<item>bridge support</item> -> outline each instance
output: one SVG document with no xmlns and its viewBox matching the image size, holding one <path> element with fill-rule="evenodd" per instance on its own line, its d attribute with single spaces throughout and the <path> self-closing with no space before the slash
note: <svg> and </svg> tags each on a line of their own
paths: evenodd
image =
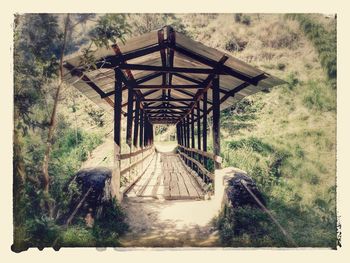
<svg viewBox="0 0 350 263">
<path fill-rule="evenodd" d="M 112 196 L 116 198 L 119 201 L 123 200 L 120 194 L 120 174 L 121 162 L 120 158 L 121 150 L 121 115 L 122 93 L 122 83 L 121 78 L 119 72 L 115 71 L 115 90 L 114 105 L 115 103 L 114 110 L 114 161 L 111 182 L 111 190 Z"/>
<path fill-rule="evenodd" d="M 213 78 L 212 86 L 213 114 L 213 152 L 215 156 L 220 156 L 220 105 L 220 94 L 219 87 L 220 89 L 219 80 L 219 76 L 217 75 Z M 221 169 L 221 163 L 215 161 L 215 169 Z"/>
</svg>

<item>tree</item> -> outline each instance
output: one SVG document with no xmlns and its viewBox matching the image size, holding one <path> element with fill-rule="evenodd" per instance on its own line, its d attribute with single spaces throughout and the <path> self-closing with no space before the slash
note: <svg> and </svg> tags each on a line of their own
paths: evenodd
<svg viewBox="0 0 350 263">
<path fill-rule="evenodd" d="M 26 217 L 25 208 L 25 200 L 26 196 L 25 187 L 27 180 L 37 187 L 40 187 L 40 182 L 37 178 L 27 174 L 24 158 L 23 149 L 23 137 L 27 135 L 29 129 L 41 128 L 45 127 L 45 120 L 40 117 L 33 114 L 33 108 L 43 106 L 42 95 L 46 79 L 55 76 L 56 68 L 55 60 L 51 59 L 51 50 L 55 49 L 55 43 L 58 38 L 57 29 L 57 22 L 54 17 L 42 14 L 38 15 L 32 15 L 28 14 L 23 16 L 15 15 L 14 42 L 14 119 L 13 144 L 14 146 L 13 167 L 13 192 L 14 204 L 13 208 L 14 220 L 14 241 L 13 250 L 24 249 L 24 242 L 25 230 L 23 223 Z M 51 26 L 43 29 L 42 24 Z"/>
</svg>

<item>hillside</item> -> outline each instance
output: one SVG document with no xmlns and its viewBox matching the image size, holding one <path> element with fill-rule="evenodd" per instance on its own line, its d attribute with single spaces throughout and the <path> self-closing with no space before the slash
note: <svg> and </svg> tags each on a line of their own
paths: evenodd
<svg viewBox="0 0 350 263">
<path fill-rule="evenodd" d="M 244 15 L 239 19 L 234 15 L 227 14 L 209 17 L 205 15 L 182 15 L 188 34 L 209 46 L 220 49 L 287 81 L 287 85 L 279 86 L 268 92 L 256 94 L 245 99 L 231 109 L 222 113 L 222 124 L 221 137 L 224 166 L 234 166 L 247 171 L 257 182 L 268 200 L 269 207 L 287 230 L 295 239 L 299 245 L 310 246 L 335 246 L 336 229 L 335 197 L 336 151 L 336 90 L 332 81 L 327 78 L 327 69 L 322 67 L 317 48 L 307 36 L 297 20 L 291 20 L 282 15 Z M 222 224 L 224 242 L 228 245 L 266 246 L 273 245 L 282 245 L 276 229 L 264 226 L 266 218 L 254 219 L 242 212 L 241 219 L 246 221 L 242 227 L 243 236 L 235 237 L 226 237 L 226 232 L 235 227 L 233 221 L 237 223 L 237 218 Z M 308 18 L 334 33 L 335 27 L 335 19 L 328 19 L 321 15 L 313 15 Z"/>
<path fill-rule="evenodd" d="M 170 25 L 180 32 L 208 46 L 221 50 L 286 81 L 288 83 L 250 96 L 221 112 L 221 153 L 224 167 L 233 166 L 246 171 L 256 182 L 266 201 L 267 207 L 299 246 L 316 247 L 336 247 L 337 236 L 336 187 L 336 19 L 319 14 L 280 15 L 273 14 L 137 14 L 104 16 L 100 13 L 81 26 L 74 28 L 74 32 L 70 35 L 66 55 L 70 55 L 89 43 L 92 30 L 100 18 L 117 22 L 114 26 L 125 29 L 125 39 Z M 40 185 L 40 176 L 45 152 L 51 110 L 53 106 L 57 75 L 49 71 L 58 63 L 50 64 L 53 54 L 57 55 L 57 41 L 61 41 L 62 16 L 56 20 L 50 16 L 24 15 L 18 17 L 15 39 L 15 95 L 14 168 L 16 181 L 25 172 L 27 180 L 18 185 L 18 192 L 14 198 L 19 215 L 15 220 L 15 238 L 33 246 L 50 246 L 58 240 L 64 244 L 83 246 L 100 244 L 119 245 L 119 234 L 127 231 L 124 225 L 115 226 L 115 232 L 107 233 L 101 229 L 86 229 L 81 221 L 67 229 L 59 230 L 58 226 L 70 211 L 69 202 L 80 193 L 72 183 L 76 173 L 81 167 L 101 165 L 109 166 L 112 162 L 113 147 L 111 143 L 113 131 L 113 117 L 99 108 L 73 87 L 64 84 L 58 101 L 57 122 L 52 142 L 52 150 L 49 161 L 50 189 L 49 195 L 44 195 Z M 258 209 L 244 207 L 235 210 L 225 209 L 215 221 L 222 246 L 272 246 L 281 247 L 290 245 L 265 213 Z M 156 126 L 156 141 L 175 140 L 175 127 Z M 128 153 L 129 149 L 125 142 L 125 119 L 122 121 L 122 153 Z M 48 201 L 53 203 L 54 212 L 48 216 L 43 203 Z M 123 214 L 119 209 L 108 220 L 112 226 L 116 214 L 122 218 Z M 43 20 L 58 25 L 48 28 Z M 212 137 L 208 134 L 209 151 L 212 147 Z M 45 75 L 46 70 L 52 75 Z M 23 113 L 17 116 L 16 111 Z"/>
</svg>

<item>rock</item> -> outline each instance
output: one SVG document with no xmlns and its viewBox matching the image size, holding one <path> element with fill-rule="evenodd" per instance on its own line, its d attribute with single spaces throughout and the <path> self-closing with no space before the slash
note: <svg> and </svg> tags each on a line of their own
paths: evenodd
<svg viewBox="0 0 350 263">
<path fill-rule="evenodd" d="M 253 179 L 246 174 L 236 172 L 234 176 L 230 179 L 229 179 L 226 192 L 228 200 L 233 207 L 239 207 L 248 205 L 252 207 L 256 207 L 260 208 L 260 207 L 255 200 L 243 185 L 240 180 L 244 180 L 246 184 L 249 188 L 260 201 L 262 204 L 266 205 L 265 199 L 261 193 L 258 189 Z"/>
<path fill-rule="evenodd" d="M 104 167 L 95 167 L 91 168 L 85 168 L 79 171 L 76 175 L 76 179 L 77 183 L 81 185 L 88 190 L 91 186 L 92 187 L 96 190 L 101 190 L 105 187 L 105 183 L 107 179 L 110 179 L 112 175 L 112 171 L 110 168 Z"/>
<path fill-rule="evenodd" d="M 112 176 L 112 169 L 105 167 L 95 167 L 91 168 L 85 168 L 80 170 L 76 175 L 76 181 L 81 187 L 82 193 L 86 193 L 92 187 L 92 191 L 86 199 L 84 207 L 86 212 L 91 208 L 92 208 L 95 214 L 100 212 L 97 210 L 101 210 L 101 206 L 102 202 L 110 199 L 110 190 L 109 186 L 110 184 L 110 180 Z"/>
</svg>

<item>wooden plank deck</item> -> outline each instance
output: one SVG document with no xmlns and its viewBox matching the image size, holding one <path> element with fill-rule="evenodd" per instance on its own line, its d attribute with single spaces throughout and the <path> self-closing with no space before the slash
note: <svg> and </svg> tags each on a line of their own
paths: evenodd
<svg viewBox="0 0 350 263">
<path fill-rule="evenodd" d="M 156 153 L 156 157 L 152 161 L 145 173 L 127 194 L 127 197 L 149 197 L 159 199 L 174 200 L 203 199 L 204 194 L 203 190 L 196 181 L 191 174 L 188 173 L 177 154 L 173 153 Z"/>
</svg>

